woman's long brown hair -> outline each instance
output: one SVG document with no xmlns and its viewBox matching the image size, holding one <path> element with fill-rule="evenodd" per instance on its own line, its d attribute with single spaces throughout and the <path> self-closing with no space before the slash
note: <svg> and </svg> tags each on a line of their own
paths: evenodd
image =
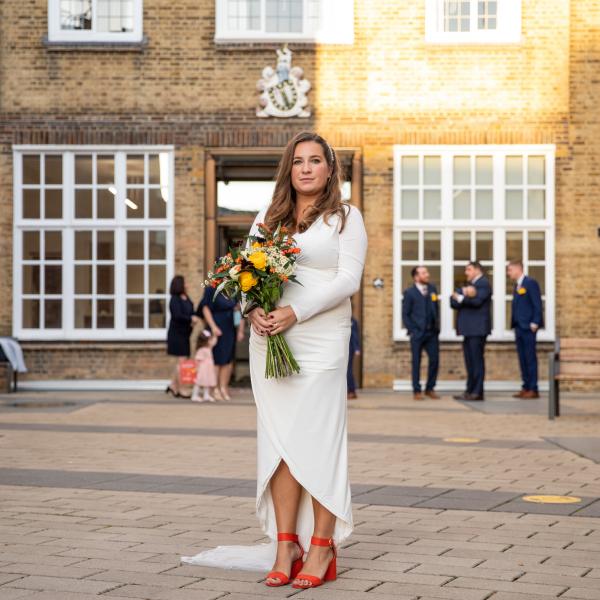
<svg viewBox="0 0 600 600">
<path fill-rule="evenodd" d="M 340 231 L 344 228 L 347 213 L 342 202 L 341 191 L 341 180 L 342 174 L 338 159 L 333 149 L 324 138 L 314 132 L 301 132 L 293 137 L 286 146 L 279 164 L 273 197 L 265 216 L 265 223 L 271 228 L 275 227 L 280 223 L 292 231 L 296 231 L 295 207 L 296 203 L 296 190 L 292 187 L 291 174 L 296 145 L 309 141 L 318 143 L 322 148 L 325 159 L 332 172 L 320 197 L 315 203 L 302 217 L 296 230 L 301 233 L 305 231 L 322 215 L 328 224 L 328 218 L 334 215 L 339 215 L 341 224 Z"/>
</svg>

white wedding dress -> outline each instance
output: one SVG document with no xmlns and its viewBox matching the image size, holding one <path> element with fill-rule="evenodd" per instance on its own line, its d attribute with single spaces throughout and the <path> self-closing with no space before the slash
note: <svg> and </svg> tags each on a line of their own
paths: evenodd
<svg viewBox="0 0 600 600">
<path fill-rule="evenodd" d="M 280 305 L 290 305 L 297 316 L 297 323 L 283 333 L 300 367 L 300 373 L 281 379 L 264 379 L 267 338 L 250 332 L 250 368 L 253 392 L 257 408 L 257 514 L 261 527 L 272 542 L 255 546 L 221 546 L 192 557 L 182 557 L 184 563 L 254 570 L 269 570 L 275 558 L 277 529 L 269 481 L 282 459 L 304 489 L 301 499 L 296 531 L 304 548 L 308 549 L 313 529 L 312 496 L 336 516 L 334 540 L 338 545 L 351 534 L 353 526 L 347 456 L 347 397 L 346 379 L 351 321 L 350 298 L 360 287 L 367 246 L 367 237 L 362 217 L 357 208 L 346 205 L 348 216 L 341 234 L 339 217 L 330 217 L 328 223 L 320 216 L 306 232 L 293 235 L 301 249 L 296 265 L 297 283 L 286 282 Z M 250 233 L 257 234 L 257 224 L 263 221 L 266 209 L 257 215 Z"/>
</svg>

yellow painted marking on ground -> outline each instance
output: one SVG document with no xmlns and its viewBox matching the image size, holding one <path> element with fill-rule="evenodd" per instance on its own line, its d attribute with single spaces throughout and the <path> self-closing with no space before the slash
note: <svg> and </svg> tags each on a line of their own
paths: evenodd
<svg viewBox="0 0 600 600">
<path fill-rule="evenodd" d="M 523 497 L 523 500 L 528 502 L 546 504 L 568 504 L 581 502 L 581 498 L 573 496 L 547 495 L 529 495 Z"/>
<path fill-rule="evenodd" d="M 443 441 L 453 443 L 461 443 L 466 444 L 477 443 L 481 441 L 479 438 L 463 437 L 451 437 L 447 438 L 444 438 Z"/>
</svg>

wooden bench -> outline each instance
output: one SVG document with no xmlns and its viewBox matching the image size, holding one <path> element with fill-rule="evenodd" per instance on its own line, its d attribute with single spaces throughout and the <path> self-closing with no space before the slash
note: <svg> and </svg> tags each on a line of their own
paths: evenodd
<svg viewBox="0 0 600 600">
<path fill-rule="evenodd" d="M 560 381 L 600 381 L 600 339 L 584 338 L 564 338 L 556 340 L 554 351 L 549 355 L 549 418 L 553 419 L 560 414 L 559 400 Z"/>
</svg>

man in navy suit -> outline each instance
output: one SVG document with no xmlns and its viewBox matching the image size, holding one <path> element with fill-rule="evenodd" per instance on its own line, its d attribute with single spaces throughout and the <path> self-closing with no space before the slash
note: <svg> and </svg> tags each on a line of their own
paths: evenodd
<svg viewBox="0 0 600 600">
<path fill-rule="evenodd" d="M 513 396 L 525 399 L 539 398 L 536 344 L 537 331 L 544 326 L 541 294 L 539 285 L 536 280 L 529 277 L 524 274 L 522 261 L 514 260 L 509 263 L 507 270 L 508 277 L 515 282 L 513 291 L 511 325 L 515 332 L 515 338 L 522 379 L 522 390 Z"/>
<path fill-rule="evenodd" d="M 467 372 L 467 383 L 465 392 L 461 395 L 453 397 L 460 400 L 484 400 L 485 361 L 484 357 L 486 338 L 491 332 L 491 301 L 492 291 L 488 280 L 485 276 L 481 264 L 473 261 L 468 263 L 465 270 L 468 285 L 454 292 L 450 299 L 451 307 L 458 311 L 457 324 L 457 333 L 463 336 L 463 350 L 465 365 Z"/>
<path fill-rule="evenodd" d="M 427 268 L 422 266 L 412 268 L 411 274 L 415 283 L 404 292 L 402 310 L 403 322 L 410 336 L 412 363 L 412 385 L 415 400 L 423 400 L 420 382 L 420 369 L 422 352 L 424 349 L 428 356 L 428 373 L 425 391 L 427 397 L 435 399 L 440 398 L 434 391 L 436 383 L 439 361 L 439 302 L 437 289 L 434 285 L 429 283 L 430 275 Z"/>
</svg>

